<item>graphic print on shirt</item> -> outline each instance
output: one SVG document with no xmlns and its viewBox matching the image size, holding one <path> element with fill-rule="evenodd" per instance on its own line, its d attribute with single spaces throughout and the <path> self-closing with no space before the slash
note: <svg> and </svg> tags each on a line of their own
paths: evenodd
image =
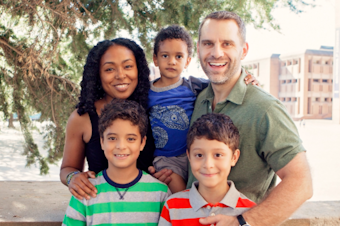
<svg viewBox="0 0 340 226">
<path fill-rule="evenodd" d="M 153 135 L 155 142 L 156 148 L 163 148 L 167 143 L 168 139 L 168 135 L 165 129 L 164 129 L 159 126 L 154 125 L 163 125 L 168 128 L 173 129 L 180 130 L 184 130 L 188 129 L 189 125 L 189 119 L 184 109 L 176 105 L 166 106 L 156 105 L 151 108 L 150 115 L 150 121 L 153 128 Z"/>
</svg>

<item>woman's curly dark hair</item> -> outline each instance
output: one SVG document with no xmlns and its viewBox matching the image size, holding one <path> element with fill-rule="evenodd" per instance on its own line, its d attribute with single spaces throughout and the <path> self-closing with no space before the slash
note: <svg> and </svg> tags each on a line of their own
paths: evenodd
<svg viewBox="0 0 340 226">
<path fill-rule="evenodd" d="M 143 49 L 135 42 L 129 39 L 123 38 L 118 38 L 111 40 L 105 40 L 100 42 L 95 46 L 91 49 L 87 57 L 86 63 L 84 67 L 83 78 L 80 84 L 81 86 L 81 93 L 79 98 L 79 102 L 76 106 L 79 116 L 88 112 L 95 113 L 96 110 L 94 105 L 95 101 L 99 100 L 105 96 L 105 92 L 103 89 L 100 78 L 100 62 L 101 58 L 110 46 L 117 45 L 123 46 L 131 50 L 135 57 L 137 65 L 138 75 L 138 83 L 136 88 L 130 97 L 126 98 L 129 100 L 133 100 L 139 103 L 145 109 L 147 109 L 148 99 L 148 94 L 150 87 L 149 77 L 150 71 L 145 56 Z"/>
</svg>

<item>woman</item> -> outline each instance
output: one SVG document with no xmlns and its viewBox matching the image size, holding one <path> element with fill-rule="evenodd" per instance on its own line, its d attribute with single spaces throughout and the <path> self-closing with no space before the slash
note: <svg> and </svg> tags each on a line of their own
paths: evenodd
<svg viewBox="0 0 340 226">
<path fill-rule="evenodd" d="M 60 178 L 63 183 L 68 186 L 71 193 L 77 198 L 81 199 L 84 197 L 88 199 L 92 196 L 95 197 L 96 191 L 95 187 L 89 182 L 88 177 L 94 178 L 96 173 L 107 168 L 107 161 L 101 148 L 98 130 L 98 117 L 101 113 L 101 109 L 114 98 L 134 100 L 140 104 L 146 109 L 148 99 L 147 95 L 150 87 L 149 78 L 150 73 L 144 52 L 134 41 L 123 38 L 118 38 L 111 41 L 107 40 L 100 42 L 90 50 L 84 69 L 79 102 L 69 118 L 67 125 L 63 160 L 61 165 Z M 137 168 L 147 171 L 148 166 L 152 165 L 154 146 L 152 135 L 148 134 L 147 144 L 140 156 L 137 163 Z M 88 162 L 89 171 L 83 172 L 85 156 Z"/>
</svg>

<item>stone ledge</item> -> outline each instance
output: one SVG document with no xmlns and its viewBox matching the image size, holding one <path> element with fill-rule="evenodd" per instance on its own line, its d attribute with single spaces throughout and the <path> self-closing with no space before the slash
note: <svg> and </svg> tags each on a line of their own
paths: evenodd
<svg viewBox="0 0 340 226">
<path fill-rule="evenodd" d="M 10 182 L 2 181 L 0 184 L 0 226 L 60 226 L 64 216 L 71 195 L 66 187 L 59 182 Z M 307 202 L 293 214 L 291 218 L 282 224 L 282 226 L 340 226 L 340 199 L 339 201 L 321 202 Z"/>
</svg>

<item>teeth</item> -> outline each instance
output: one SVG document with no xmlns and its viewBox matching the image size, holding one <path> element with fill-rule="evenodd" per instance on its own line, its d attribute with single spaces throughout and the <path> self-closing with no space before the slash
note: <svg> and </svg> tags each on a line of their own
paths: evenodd
<svg viewBox="0 0 340 226">
<path fill-rule="evenodd" d="M 215 66 L 223 66 L 227 64 L 225 63 L 210 63 L 210 65 Z"/>
<path fill-rule="evenodd" d="M 117 157 L 122 157 L 129 156 L 127 154 L 116 154 Z"/>
<path fill-rule="evenodd" d="M 120 88 L 124 88 L 128 85 L 127 84 L 123 84 L 121 85 L 116 85 L 116 87 Z"/>
</svg>

